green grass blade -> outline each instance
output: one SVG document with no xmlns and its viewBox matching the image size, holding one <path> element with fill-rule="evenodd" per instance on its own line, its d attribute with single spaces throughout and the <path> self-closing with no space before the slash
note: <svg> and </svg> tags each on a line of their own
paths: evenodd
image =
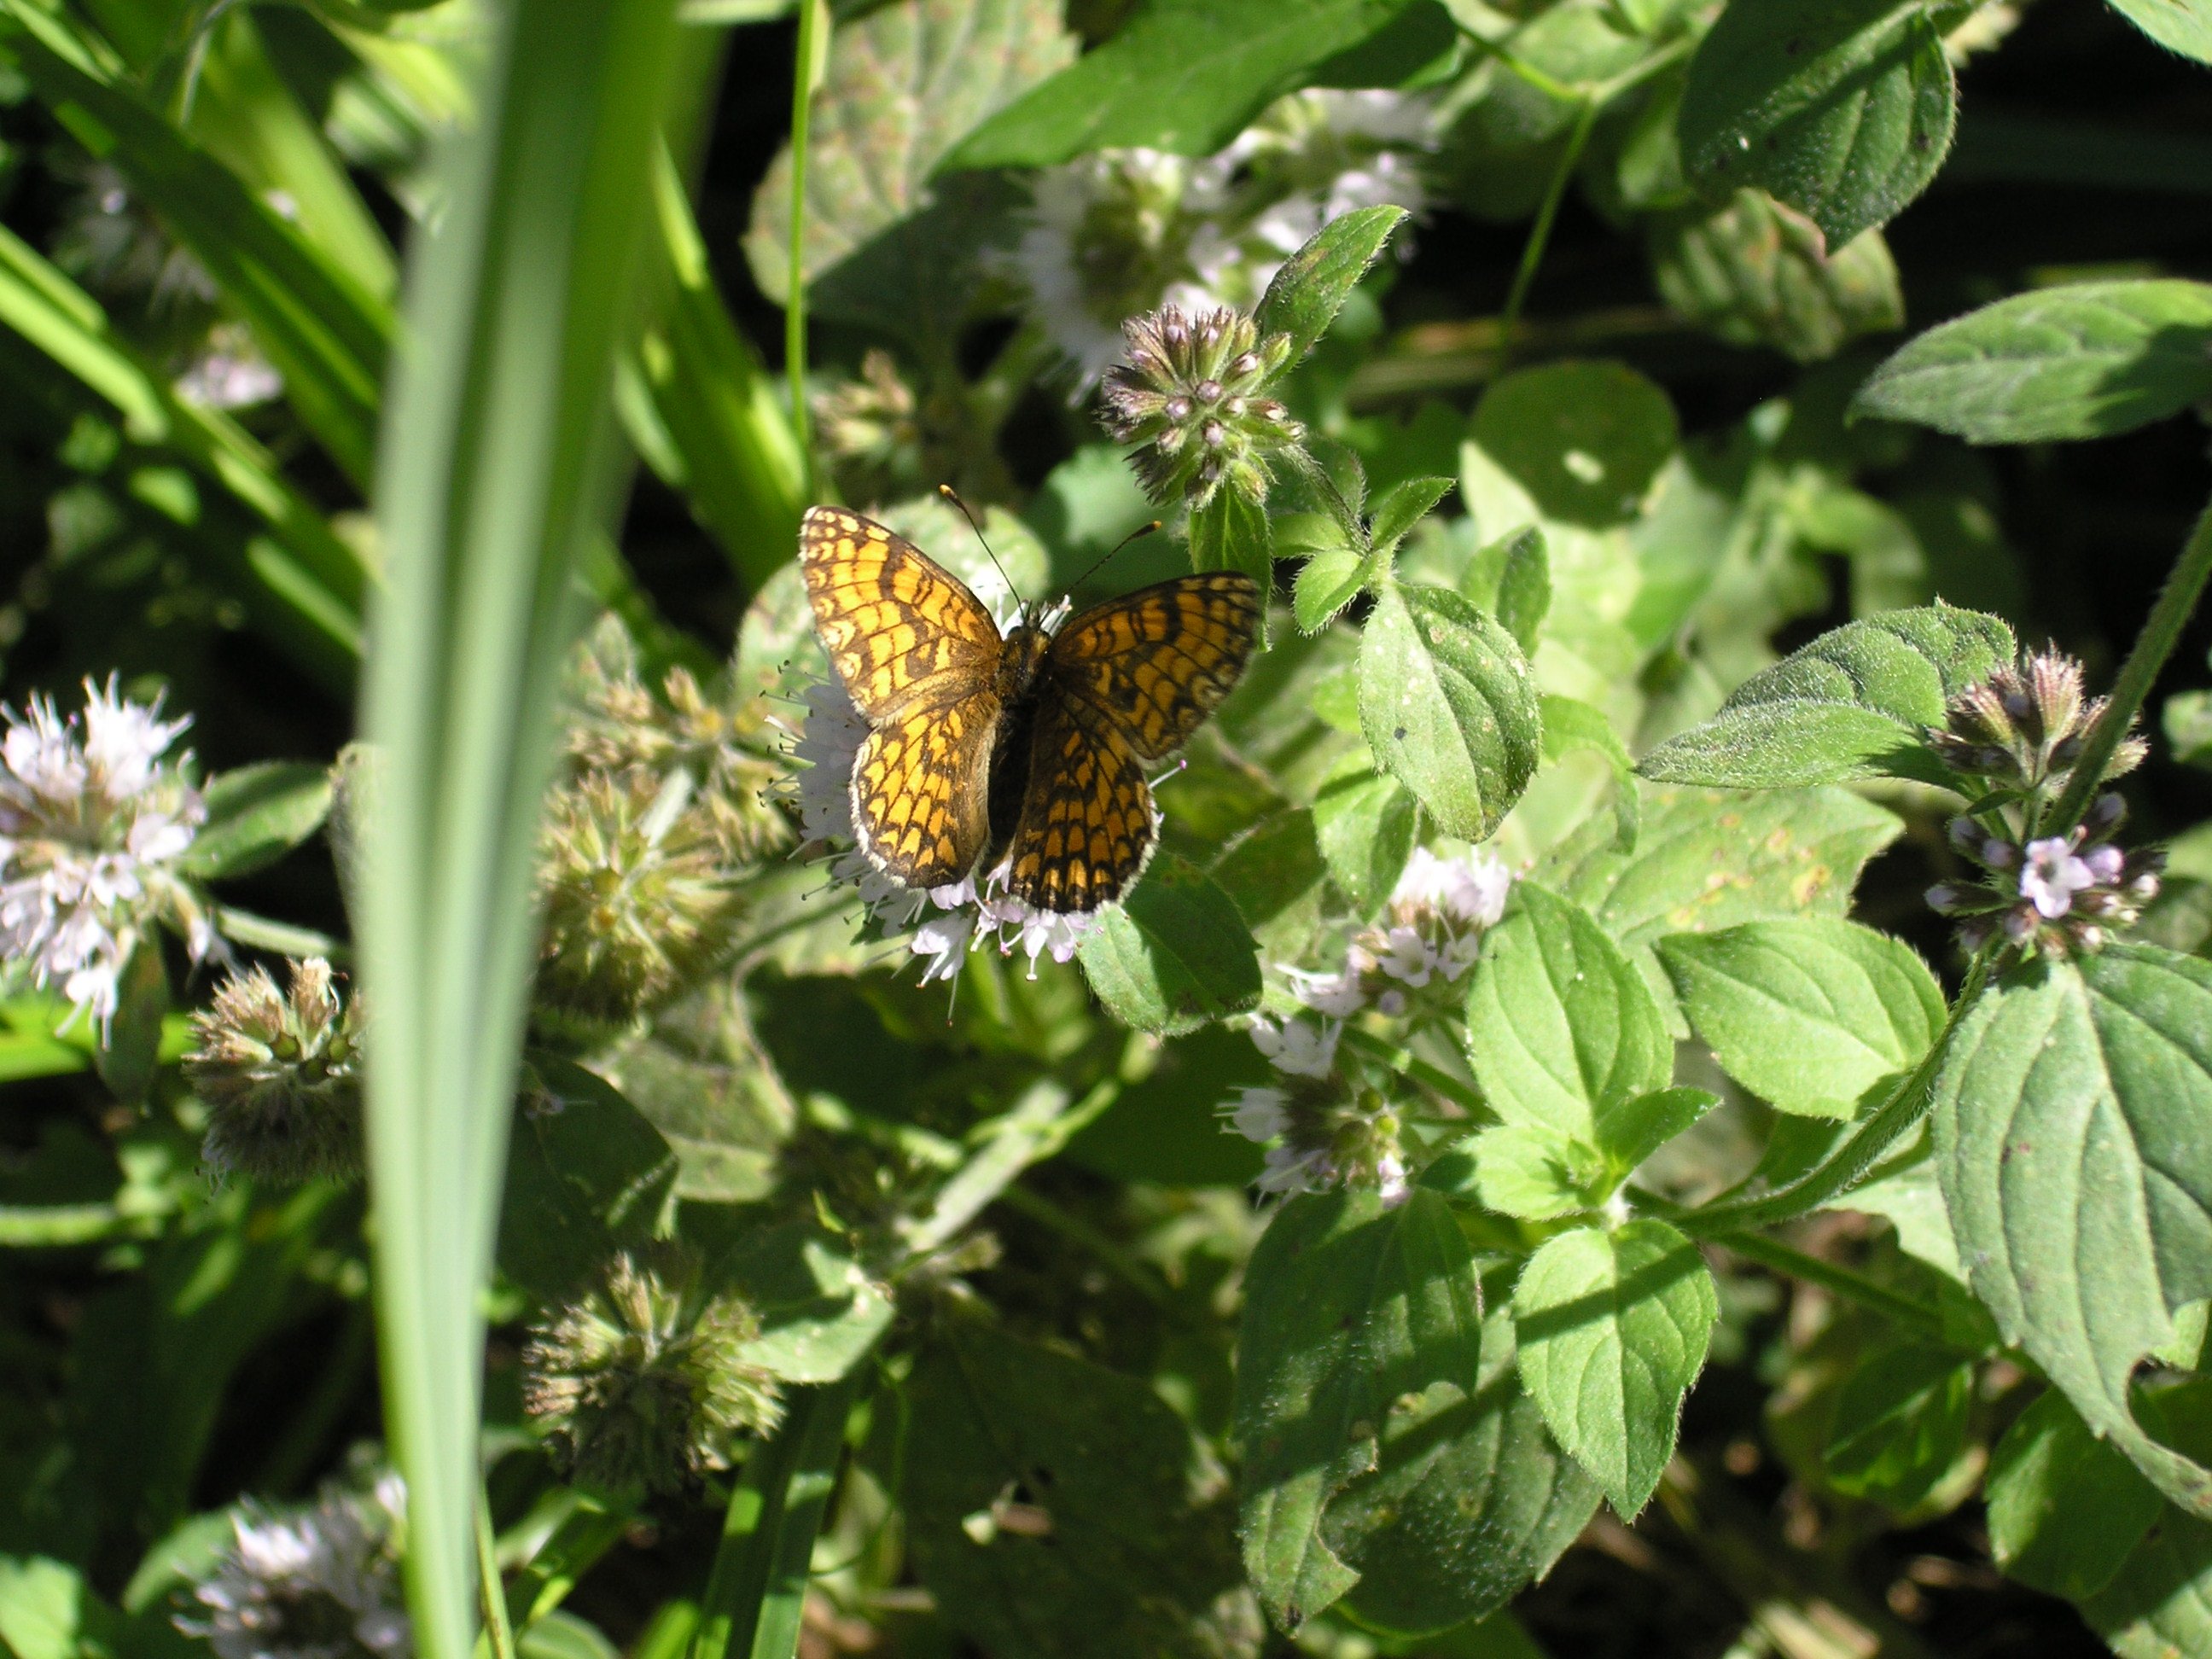
<svg viewBox="0 0 2212 1659">
<path fill-rule="evenodd" d="M 276 644 L 327 684 L 345 684 L 361 650 L 360 620 L 366 577 L 358 553 L 332 532 L 320 511 L 291 488 L 264 447 L 227 415 L 185 403 L 133 347 L 117 335 L 100 304 L 14 234 L 0 227 L 0 325 L 10 328 L 112 406 L 133 441 L 171 450 L 243 506 L 268 532 L 247 543 L 241 574 L 255 588 L 252 610 Z"/>
<path fill-rule="evenodd" d="M 374 612 L 363 721 L 384 759 L 362 906 L 364 984 L 378 1011 L 368 1036 L 371 1179 L 377 1218 L 377 1293 L 388 1431 L 410 1491 L 408 1576 L 417 1650 L 427 1659 L 466 1659 L 473 1622 L 473 1515 L 483 1330 L 479 1298 L 488 1274 L 532 957 L 531 854 L 550 757 L 560 666 L 579 617 L 575 570 L 610 502 L 609 366 L 626 301 L 673 36 L 671 0 L 511 0 L 480 92 L 480 123 L 447 155 L 441 222 L 416 247 L 408 298 L 409 340 L 390 397 L 375 491 L 388 585 Z"/>
<path fill-rule="evenodd" d="M 699 520 L 718 541 L 740 577 L 755 589 L 793 556 L 807 483 L 804 456 L 772 383 L 753 348 L 738 331 L 715 287 L 706 251 L 675 166 L 664 149 L 657 156 L 653 181 L 654 218 L 665 288 L 658 320 L 640 342 L 635 362 L 666 447 L 640 443 L 666 482 L 685 492 Z"/>
<path fill-rule="evenodd" d="M 234 173 L 181 133 L 129 82 L 112 49 L 62 15 L 28 0 L 0 0 L 0 16 L 15 26 L 8 43 L 37 95 L 92 153 L 112 163 L 204 266 L 284 379 L 287 398 L 319 443 L 355 483 L 365 485 L 373 468 L 380 387 L 392 326 L 391 310 L 375 293 L 256 196 Z"/>
</svg>

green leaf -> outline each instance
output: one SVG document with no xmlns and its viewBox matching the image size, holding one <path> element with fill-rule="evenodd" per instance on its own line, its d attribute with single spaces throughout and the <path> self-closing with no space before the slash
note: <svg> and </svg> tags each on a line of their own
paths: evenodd
<svg viewBox="0 0 2212 1659">
<path fill-rule="evenodd" d="M 1950 1042 L 1935 1087 L 1934 1133 L 1945 1199 L 1972 1285 L 2005 1336 L 2039 1364 L 2095 1432 L 2108 1437 L 2169 1498 L 2199 1516 L 2212 1516 L 2212 1474 L 2148 1436 L 2130 1413 L 2128 1387 L 2136 1363 L 2173 1336 L 2172 1310 L 2212 1294 L 2212 1141 L 2202 1131 L 2212 1110 L 2212 963 L 2146 946 L 2118 945 L 2083 962 L 2017 969 L 1978 1001 Z"/>
<path fill-rule="evenodd" d="M 1194 571 L 1239 570 L 1250 576 L 1264 595 L 1272 589 L 1273 554 L 1270 521 L 1265 508 L 1234 489 L 1222 489 L 1203 507 L 1190 515 L 1186 530 L 1191 568 Z M 1261 645 L 1266 644 L 1263 619 Z"/>
<path fill-rule="evenodd" d="M 1965 1452 L 1974 1382 L 1973 1362 L 1950 1350 L 1905 1344 L 1880 1347 L 1856 1364 L 1838 1394 L 1821 1460 L 1829 1486 L 1848 1495 L 1872 1499 L 1901 1513 L 1918 1504 Z"/>
<path fill-rule="evenodd" d="M 2087 439 L 2117 434 L 2172 416 L 2212 394 L 2212 284 L 2165 279 L 2084 282 L 2015 295 L 1963 315 L 1917 337 L 1877 368 L 1854 399 L 1852 413 L 1918 422 L 1984 444 Z"/>
<path fill-rule="evenodd" d="M 1217 1604 L 1238 1587 L 1238 1563 L 1227 1510 L 1200 1486 L 1203 1456 L 1188 1428 L 1145 1382 L 969 1322 L 957 1324 L 925 1355 L 903 1391 L 902 1460 L 884 1484 L 900 1494 L 915 1571 L 935 1597 L 940 1615 L 991 1654 L 1048 1653 L 1075 1659 L 1209 1659 L 1220 1652 Z"/>
<path fill-rule="evenodd" d="M 137 1107 L 146 1100 L 160 1066 L 163 1021 L 171 1006 L 171 991 L 158 938 L 147 938 L 132 951 L 119 976 L 117 1010 L 92 1058 L 99 1074 L 118 1102 Z"/>
<path fill-rule="evenodd" d="M 2173 51 L 2205 64 L 2212 64 L 2212 10 L 2208 10 L 2203 0 L 2107 0 L 2109 3 L 2150 38 Z"/>
<path fill-rule="evenodd" d="M 203 790 L 209 816 L 179 865 L 185 873 L 201 880 L 245 875 L 271 864 L 319 830 L 331 810 L 331 787 L 328 768 L 307 763 L 266 762 L 218 775 Z"/>
<path fill-rule="evenodd" d="M 1455 592 L 1437 586 L 1391 583 L 1379 595 L 1364 630 L 1359 655 L 1359 702 L 1362 726 L 1378 764 L 1406 785 L 1444 832 L 1477 842 L 1491 835 L 1532 778 L 1541 748 L 1541 718 L 1529 665 L 1510 635 Z"/>
<path fill-rule="evenodd" d="M 1486 1208 L 1523 1220 L 1548 1220 L 1601 1206 L 1612 1188 L 1607 1160 L 1595 1146 L 1540 1122 L 1513 1122 L 1495 1126 L 1475 1135 L 1465 1148 L 1474 1162 L 1477 1193 Z"/>
<path fill-rule="evenodd" d="M 2060 1391 L 2046 1390 L 2017 1418 L 1992 1451 L 1987 1488 L 1987 1516 L 1992 1553 L 2007 1576 L 2040 1589 L 2080 1602 L 2108 1584 L 2166 1508 L 2161 1498 L 2121 1453 L 2092 1432 Z"/>
<path fill-rule="evenodd" d="M 1609 1106 L 1598 1115 L 1598 1141 L 1611 1166 L 1616 1186 L 1661 1147 L 1692 1127 L 1718 1102 L 1718 1096 L 1695 1087 L 1675 1087 L 1654 1091 Z"/>
<path fill-rule="evenodd" d="M 1696 1245 L 1664 1222 L 1641 1218 L 1612 1232 L 1586 1227 L 1547 1241 L 1524 1267 L 1512 1297 L 1521 1378 L 1559 1443 L 1594 1477 L 1620 1516 L 1632 1520 L 1649 1498 L 1674 1448 L 1683 1397 L 1702 1368 L 1718 1308 L 1717 1290 Z"/>
<path fill-rule="evenodd" d="M 1618 362 L 1569 360 L 1515 372 L 1492 384 L 1476 406 L 1471 435 L 1485 453 L 1524 488 L 1546 518 L 1594 527 L 1623 524 L 1637 517 L 1658 472 L 1680 444 L 1679 425 L 1666 392 L 1645 376 Z"/>
<path fill-rule="evenodd" d="M 1475 1077 L 1492 1106 L 1505 1121 L 1540 1123 L 1574 1137 L 1595 1142 L 1601 1117 L 1613 1106 L 1668 1085 L 1674 1050 L 1657 1003 L 1638 972 L 1589 913 L 1537 885 L 1517 883 L 1505 919 L 1486 936 L 1468 994 L 1466 1041 Z"/>
<path fill-rule="evenodd" d="M 1302 632 L 1310 635 L 1321 631 L 1365 586 L 1370 568 L 1369 556 L 1354 548 L 1341 545 L 1317 550 L 1301 566 L 1294 585 L 1292 607 L 1294 620 Z"/>
<path fill-rule="evenodd" d="M 1093 990 L 1122 1024 L 1158 1035 L 1176 1035 L 1257 1006 L 1261 987 L 1260 967 L 1251 936 L 1235 904 L 1214 881 L 1183 859 L 1161 854 L 1121 904 L 1107 911 L 1099 927 L 1085 939 L 1078 955 Z"/>
<path fill-rule="evenodd" d="M 1341 1604 L 1363 1626 L 1401 1638 L 1424 1638 L 1491 1613 L 1545 1574 L 1588 1522 L 1600 1498 L 1595 1482 L 1552 1441 L 1538 1407 L 1515 1382 L 1512 1320 L 1502 1308 L 1483 1322 L 1481 1378 L 1438 1382 L 1393 1401 L 1382 1427 L 1376 1469 L 1353 1480 L 1327 1508 L 1323 1534 L 1330 1547 L 1362 1575 Z M 1458 1647 L 1445 1640 L 1423 1649 L 1431 1654 L 1492 1654 L 1487 1646 Z M 1501 1659 L 1533 1650 L 1514 1646 L 1493 1656 Z"/>
<path fill-rule="evenodd" d="M 1061 28 L 1059 8 L 1036 0 L 919 0 L 919 3 L 874 8 L 835 29 L 823 82 L 813 94 L 802 262 L 811 305 L 821 313 L 867 325 L 908 341 L 927 359 L 945 359 L 981 280 L 978 261 L 989 241 L 1004 236 L 1020 193 L 997 176 L 932 179 L 962 134 L 1071 62 L 1077 41 Z M 788 277 L 791 161 L 788 149 L 779 154 L 756 193 L 744 250 L 757 283 L 771 300 L 782 303 Z"/>
<path fill-rule="evenodd" d="M 1406 479 L 1387 487 L 1374 503 L 1368 529 L 1377 555 L 1390 551 L 1459 484 L 1455 477 L 1424 476 Z"/>
<path fill-rule="evenodd" d="M 1839 787 L 1783 790 L 1748 796 L 1645 787 L 1641 833 L 1632 849 L 1621 849 L 1610 826 L 1594 820 L 1550 850 L 1534 872 L 1537 879 L 1589 909 L 1615 939 L 1640 957 L 1662 935 L 1726 927 L 1753 920 L 1813 915 L 1841 915 L 1849 908 L 1857 875 L 1864 863 L 1894 841 L 1903 826 L 1894 815 Z"/>
<path fill-rule="evenodd" d="M 1730 1077 L 1784 1112 L 1848 1119 L 1868 1091 L 1917 1064 L 1944 1024 L 1947 1010 L 1942 989 L 1919 956 L 1903 941 L 1846 920 L 1808 918 L 1753 922 L 1712 933 L 1678 933 L 1658 940 L 1657 951 L 1689 1019 Z"/>
<path fill-rule="evenodd" d="M 534 1620 L 515 1633 L 517 1659 L 619 1659 L 619 1651 L 599 1628 L 567 1610 L 556 1607 Z"/>
<path fill-rule="evenodd" d="M 1407 216 L 1405 208 L 1381 204 L 1344 213 L 1329 222 L 1304 243 L 1278 271 L 1256 308 L 1255 319 L 1261 337 L 1284 332 L 1291 337 L 1291 364 L 1301 359 L 1328 330 L 1351 293 Z M 1412 481 L 1398 488 L 1415 492 L 1402 498 L 1397 510 L 1402 515 L 1425 483 L 1443 485 L 1387 539 L 1392 544 L 1451 487 L 1451 480 Z M 1382 524 L 1385 508 L 1378 506 L 1376 540 L 1379 545 L 1387 540 Z"/>
<path fill-rule="evenodd" d="M 678 1162 L 664 1138 L 619 1092 L 592 1072 L 550 1054 L 535 1053 L 509 1147 L 504 1202 L 500 1218 L 498 1259 L 503 1270 L 547 1308 L 557 1308 L 592 1279 L 616 1249 L 646 1242 L 675 1180 Z"/>
<path fill-rule="evenodd" d="M 1758 186 L 1811 218 L 1834 249 L 1889 219 L 1926 187 L 1949 149 L 1955 114 L 1955 83 L 1939 29 L 1923 0 L 1759 0 L 1759 3 L 1731 5 L 1714 25 L 1692 60 L 1677 126 L 1685 169 L 1692 183 L 1710 198 L 1723 199 L 1744 185 Z"/>
<path fill-rule="evenodd" d="M 1112 1107 L 1071 1139 L 1064 1154 L 1069 1161 L 1115 1181 L 1186 1188 L 1247 1186 L 1263 1172 L 1263 1154 L 1257 1146 L 1224 1130 L 1214 1109 L 1243 1086 L 1267 1085 L 1274 1075 L 1246 1033 L 1217 1024 L 1160 1044 L 1152 1069 L 1142 1080 L 1124 1088 Z"/>
<path fill-rule="evenodd" d="M 866 1356 L 890 1323 L 895 1310 L 887 1291 L 860 1268 L 839 1239 L 810 1220 L 751 1230 L 714 1267 L 715 1273 L 739 1290 L 761 1319 L 761 1333 L 745 1346 L 744 1357 L 789 1383 L 813 1384 L 837 1382 Z"/>
<path fill-rule="evenodd" d="M 1830 253 L 1816 225 L 1760 190 L 1745 188 L 1718 207 L 1698 207 L 1661 216 L 1651 222 L 1648 250 L 1659 293 L 1676 312 L 1734 344 L 1771 346 L 1802 363 L 1825 360 L 1860 335 L 1899 328 L 1905 319 L 1896 263 L 1879 230 L 1864 231 Z"/>
<path fill-rule="evenodd" d="M 1541 528 L 1531 524 L 1506 538 L 1495 605 L 1497 618 L 1514 637 L 1525 655 L 1534 657 L 1543 621 L 1551 606 L 1553 594 L 1547 549 Z"/>
<path fill-rule="evenodd" d="M 1395 779 L 1374 772 L 1364 753 L 1349 756 L 1339 772 L 1323 785 L 1312 808 L 1316 843 L 1330 875 L 1361 917 L 1372 915 L 1388 898 L 1410 855 L 1418 828 L 1419 805 L 1409 791 Z"/>
<path fill-rule="evenodd" d="M 945 159 L 949 168 L 1050 166 L 1103 148 L 1142 146 L 1197 156 L 1221 149 L 1273 98 L 1300 85 L 1305 71 L 1380 32 L 1404 9 L 1407 0 L 1309 0 L 1292 7 L 1267 0 L 1153 0 L 1109 40 L 975 128 Z"/>
<path fill-rule="evenodd" d="M 1555 761 L 1578 750 L 1594 751 L 1602 757 L 1612 768 L 1619 791 L 1615 806 L 1617 842 L 1632 848 L 1640 832 L 1640 811 L 1632 758 L 1602 710 L 1577 699 L 1547 692 L 1540 696 L 1545 758 Z"/>
<path fill-rule="evenodd" d="M 1239 1512 L 1246 1571 L 1271 1620 L 1290 1632 L 1350 1590 L 1360 1575 L 1324 1541 L 1324 1510 L 1341 1490 L 1378 1468 L 1382 1432 L 1395 1401 L 1440 1382 L 1470 1389 L 1480 1368 L 1480 1309 L 1472 1255 L 1449 1207 L 1437 1194 L 1417 1189 L 1394 1209 L 1369 1191 L 1293 1197 L 1277 1212 L 1249 1261 L 1238 1346 L 1233 1431 L 1243 1453 Z"/>
<path fill-rule="evenodd" d="M 1736 688 L 1713 719 L 1680 735 L 1647 755 L 1639 770 L 1654 780 L 1750 789 L 1798 786 L 1876 775 L 1905 776 L 1940 782 L 1947 777 L 1925 750 L 1923 729 L 1941 722 L 1948 699 L 2013 659 L 2016 647 L 2009 629 L 1998 617 L 1942 605 L 1885 613 L 1833 629 Z"/>
</svg>

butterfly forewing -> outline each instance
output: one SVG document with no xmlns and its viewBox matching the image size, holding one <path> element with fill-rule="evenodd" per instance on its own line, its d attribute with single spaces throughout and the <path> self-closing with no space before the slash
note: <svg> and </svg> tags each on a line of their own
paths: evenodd
<svg viewBox="0 0 2212 1659">
<path fill-rule="evenodd" d="M 965 586 L 903 538 L 878 524 L 842 509 L 816 507 L 806 512 L 800 531 L 800 563 L 819 634 L 836 673 L 861 713 L 876 725 L 911 708 L 951 703 L 989 687 L 998 662 L 1001 639 L 989 612 Z"/>
<path fill-rule="evenodd" d="M 1139 757 L 1156 761 L 1181 746 L 1226 696 L 1241 675 L 1254 641 L 1260 606 L 1257 586 L 1242 572 L 1218 571 L 1177 578 L 1095 606 L 1073 619 L 1054 638 L 1048 662 L 1054 682 L 1093 703 L 1110 720 Z"/>
<path fill-rule="evenodd" d="M 1094 607 L 1073 619 L 1054 638 L 1047 656 L 1024 801 L 1009 851 L 1007 878 L 1012 895 L 1037 908 L 1060 913 L 1090 911 L 1118 899 L 1140 874 L 1157 836 L 1144 764 L 1178 748 L 1234 686 L 1251 649 L 1259 609 L 1257 585 L 1239 572 L 1216 572 L 1178 578 Z"/>
</svg>

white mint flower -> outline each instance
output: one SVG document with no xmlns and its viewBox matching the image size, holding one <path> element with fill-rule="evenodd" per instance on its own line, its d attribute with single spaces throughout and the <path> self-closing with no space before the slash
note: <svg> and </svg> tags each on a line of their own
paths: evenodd
<svg viewBox="0 0 2212 1659">
<path fill-rule="evenodd" d="M 1194 161 L 1147 149 L 1106 149 L 1040 173 L 1033 182 L 1028 225 L 1005 267 L 1026 291 L 1031 316 L 1075 372 L 1075 392 L 1087 391 L 1120 356 L 1121 322 L 1171 303 L 1189 314 L 1254 307 L 1287 258 L 1328 221 L 1352 210 L 1390 203 L 1418 213 L 1425 204 L 1419 158 L 1434 146 L 1433 107 L 1426 100 L 1392 91 L 1309 90 L 1280 99 L 1222 151 Z"/>
<path fill-rule="evenodd" d="M 1297 1020 L 1286 1020 L 1278 1026 L 1263 1017 L 1255 1017 L 1249 1028 L 1255 1045 L 1276 1069 L 1293 1076 L 1327 1077 L 1334 1068 L 1337 1045 L 1342 1025 L 1334 1021 L 1317 1028 Z"/>
<path fill-rule="evenodd" d="M 2063 916 L 2071 909 L 2075 893 L 2097 884 L 2098 876 L 2086 860 L 2074 853 L 2072 843 L 2065 837 L 2049 837 L 2028 842 L 2020 878 L 2020 894 L 2033 902 L 2037 912 L 2048 921 Z"/>
<path fill-rule="evenodd" d="M 1386 1206 L 1395 1207 L 1404 1201 L 1410 1191 L 1407 1169 L 1401 1158 L 1393 1152 L 1377 1158 L 1376 1167 L 1378 1195 Z"/>
<path fill-rule="evenodd" d="M 390 1537 L 398 1513 L 397 1482 L 386 1482 L 368 1499 L 330 1489 L 311 1507 L 282 1512 L 248 1500 L 233 1518 L 233 1545 L 194 1593 L 201 1612 L 175 1620 L 186 1633 L 205 1638 L 221 1659 L 405 1659 L 412 1651 L 411 1629 L 403 1605 Z"/>
<path fill-rule="evenodd" d="M 106 1033 L 118 1006 L 122 969 L 157 921 L 166 920 L 182 933 L 195 961 L 218 946 L 206 908 L 174 866 L 190 848 L 207 811 L 185 770 L 190 757 L 169 757 L 168 750 L 190 721 L 161 720 L 159 700 L 148 706 L 123 698 L 112 677 L 104 689 L 88 679 L 82 714 L 64 720 L 51 699 L 33 697 L 23 714 L 0 707 L 8 730 L 0 738 L 0 975 L 42 989 L 58 986 L 77 1016 L 88 1016 Z"/>
<path fill-rule="evenodd" d="M 1254 1143 L 1264 1143 L 1279 1137 L 1288 1128 L 1290 1097 L 1283 1091 L 1271 1087 L 1247 1085 L 1240 1088 L 1232 1103 L 1227 1103 L 1227 1115 L 1236 1133 Z"/>
<path fill-rule="evenodd" d="M 1366 1006 L 1366 998 L 1357 968 L 1326 975 L 1289 967 L 1284 970 L 1291 985 L 1292 993 L 1303 1005 L 1329 1018 L 1342 1019 L 1359 1012 Z"/>
</svg>

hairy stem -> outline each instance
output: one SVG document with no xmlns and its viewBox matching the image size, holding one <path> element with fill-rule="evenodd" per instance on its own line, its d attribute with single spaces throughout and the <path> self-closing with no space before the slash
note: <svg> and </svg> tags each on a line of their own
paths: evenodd
<svg viewBox="0 0 2212 1659">
<path fill-rule="evenodd" d="M 2117 679 L 2106 709 L 2093 729 L 2051 819 L 2061 832 L 2078 823 L 2102 785 L 2106 769 L 2179 641 L 2212 573 L 2212 507 L 2208 507 L 2182 550 Z"/>
<path fill-rule="evenodd" d="M 819 80 L 826 48 L 827 0 L 799 0 L 790 137 L 791 198 L 788 233 L 785 354 L 793 429 L 811 479 L 814 468 L 806 386 L 807 349 L 804 246 L 811 96 Z"/>
<path fill-rule="evenodd" d="M 1594 92 L 1583 97 L 1566 146 L 1551 179 L 1528 239 L 1500 319 L 1494 376 L 1502 375 L 1510 359 L 1521 313 L 1546 250 L 1564 196 L 1603 106 L 1603 99 Z"/>
</svg>

